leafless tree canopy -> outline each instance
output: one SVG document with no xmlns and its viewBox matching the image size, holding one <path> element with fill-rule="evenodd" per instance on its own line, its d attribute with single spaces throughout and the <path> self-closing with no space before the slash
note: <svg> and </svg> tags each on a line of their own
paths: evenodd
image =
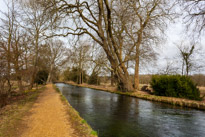
<svg viewBox="0 0 205 137">
<path fill-rule="evenodd" d="M 103 48 L 110 63 L 112 70 L 115 74 L 118 79 L 118 83 L 120 83 L 122 90 L 127 91 L 132 91 L 133 89 L 131 80 L 129 78 L 129 74 L 127 68 L 126 63 L 129 64 L 129 61 L 134 60 L 135 72 L 135 88 L 139 87 L 139 56 L 145 54 L 146 49 L 152 49 L 151 47 L 159 42 L 163 31 L 166 26 L 166 20 L 173 20 L 174 11 L 172 10 L 175 5 L 175 2 L 165 1 L 167 0 L 142 1 L 114 0 L 110 1 L 106 0 L 91 0 L 87 1 L 81 0 L 74 0 L 70 1 L 62 0 L 49 0 L 47 7 L 48 11 L 56 11 L 62 20 L 59 28 L 59 33 L 56 33 L 55 36 L 67 36 L 70 34 L 74 35 L 78 35 L 87 34 Z M 152 55 L 153 53 L 149 54 Z"/>
<path fill-rule="evenodd" d="M 184 0 L 182 4 L 183 4 L 184 8 L 187 13 L 187 15 L 185 17 L 185 21 L 189 27 L 187 28 L 194 30 L 195 33 L 202 33 L 204 31 L 205 25 L 205 1 L 203 0 Z"/>
<path fill-rule="evenodd" d="M 156 47 L 162 43 L 166 38 L 164 33 L 169 23 L 175 19 L 178 15 L 176 9 L 177 1 L 161 0 L 42 0 L 35 1 L 31 0 L 10 0 L 9 2 L 5 1 L 9 10 L 0 12 L 1 16 L 0 21 L 0 70 L 0 85 L 4 91 L 11 91 L 12 81 L 17 81 L 20 92 L 29 85 L 29 89 L 33 87 L 35 83 L 36 77 L 39 71 L 44 71 L 48 73 L 47 83 L 50 83 L 65 66 L 78 68 L 79 83 L 83 82 L 84 73 L 85 69 L 90 74 L 104 75 L 106 73 L 116 79 L 119 88 L 123 91 L 133 91 L 139 88 L 139 70 L 157 59 Z M 189 24 L 194 24 L 194 28 L 199 32 L 203 31 L 204 25 L 204 1 L 196 1 L 189 0 L 183 1 L 183 5 L 188 14 L 185 18 Z M 180 50 L 182 54 L 188 53 L 186 57 L 190 58 L 192 54 L 190 50 L 187 52 Z M 172 68 L 171 64 L 167 64 L 166 72 L 170 73 Z M 129 76 L 134 74 L 134 80 Z M 64 42 L 70 38 L 68 43 Z M 185 61 L 185 56 L 182 56 Z"/>
</svg>

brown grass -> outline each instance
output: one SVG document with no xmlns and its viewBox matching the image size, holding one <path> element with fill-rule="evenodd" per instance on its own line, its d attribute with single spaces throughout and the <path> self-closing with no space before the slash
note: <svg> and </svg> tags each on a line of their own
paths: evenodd
<svg viewBox="0 0 205 137">
<path fill-rule="evenodd" d="M 7 105 L 0 109 L 0 136 L 5 137 L 15 137 L 20 135 L 24 126 L 22 122 L 22 118 L 26 115 L 34 103 L 37 98 L 39 94 L 43 89 L 43 87 L 38 90 L 33 90 L 27 91 L 27 93 L 16 94 L 16 95 L 11 97 L 10 99 L 11 99 Z"/>
</svg>

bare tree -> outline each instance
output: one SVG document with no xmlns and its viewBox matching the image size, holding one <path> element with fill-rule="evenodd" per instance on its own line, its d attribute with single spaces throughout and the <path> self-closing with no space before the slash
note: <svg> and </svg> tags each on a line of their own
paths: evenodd
<svg viewBox="0 0 205 137">
<path fill-rule="evenodd" d="M 179 47 L 180 53 L 181 56 L 183 61 L 182 62 L 182 75 L 184 75 L 184 74 L 188 76 L 191 68 L 192 66 L 191 59 L 191 55 L 192 55 L 194 51 L 195 45 L 193 45 L 189 48 L 190 47 L 187 48 L 183 47 Z M 185 68 L 185 74 L 184 71 L 184 66 Z"/>
<path fill-rule="evenodd" d="M 166 63 L 165 66 L 159 69 L 159 74 L 165 75 L 169 75 L 178 74 L 179 70 L 178 66 L 177 68 L 178 63 L 179 62 L 175 60 L 177 59 L 166 59 Z"/>
<path fill-rule="evenodd" d="M 135 49 L 134 53 L 135 61 L 135 71 L 134 84 L 136 89 L 139 89 L 139 69 L 140 61 L 144 61 L 142 60 L 148 58 L 150 59 L 155 57 L 154 52 L 151 52 L 151 54 L 146 54 L 147 51 L 152 51 L 153 45 L 157 45 L 163 37 L 164 36 L 159 34 L 159 33 L 164 34 L 163 32 L 166 27 L 166 23 L 167 19 L 172 20 L 175 14 L 176 13 L 172 11 L 176 3 L 164 0 L 144 1 L 138 1 L 132 0 L 128 2 L 128 1 L 124 0 L 124 2 L 122 6 L 126 4 L 128 5 L 128 10 L 129 8 L 131 13 L 128 14 L 128 17 L 130 14 L 132 18 L 130 18 L 131 21 L 127 23 L 126 30 L 128 37 L 130 37 L 130 41 L 132 41 L 131 46 Z M 145 56 L 143 56 L 143 52 Z M 148 49 L 150 50 L 145 50 Z"/>
<path fill-rule="evenodd" d="M 144 40 L 145 32 L 148 32 L 151 27 L 150 26 L 154 27 L 157 23 L 157 22 L 153 20 L 158 20 L 158 22 L 163 21 L 162 15 L 165 18 L 169 17 L 170 14 L 163 14 L 167 11 L 173 7 L 174 5 L 168 6 L 168 2 L 164 0 L 144 1 L 131 1 L 115 0 L 111 1 L 105 0 L 91 0 L 87 1 L 83 0 L 75 0 L 71 1 L 61 0 L 49 0 L 49 5 L 54 11 L 58 11 L 59 14 L 64 17 L 64 23 L 67 21 L 72 22 L 70 26 L 64 24 L 59 28 L 62 29 L 61 33 L 56 34 L 56 36 L 66 36 L 70 34 L 74 35 L 78 35 L 87 34 L 94 40 L 103 48 L 110 63 L 111 67 L 117 78 L 120 87 L 122 91 L 133 91 L 132 81 L 130 79 L 128 70 L 125 63 L 130 59 L 129 57 L 131 53 L 134 49 L 136 50 L 135 54 L 138 54 L 136 57 L 136 79 L 138 78 L 139 64 L 139 48 L 142 43 L 142 40 Z M 126 32 L 128 33 L 133 27 L 135 31 L 135 35 L 131 35 L 137 37 L 135 44 L 130 45 L 126 45 L 126 42 L 130 41 L 131 37 L 129 35 L 125 37 Z M 119 20 L 120 10 L 123 5 L 125 6 L 124 10 L 126 15 Z M 127 46 L 130 52 L 125 52 Z M 138 16 L 138 21 L 133 19 Z M 136 12 L 135 16 L 133 16 L 132 12 Z M 121 8 L 117 6 L 121 4 Z M 126 4 L 124 3 L 129 3 L 130 5 Z M 137 23 L 131 26 L 135 22 Z M 141 27 L 138 26 L 140 23 Z M 153 23 L 148 23 L 151 21 Z"/>
<path fill-rule="evenodd" d="M 186 75 L 187 76 L 189 75 L 191 71 L 195 71 L 195 72 L 199 71 L 202 67 L 203 69 L 203 65 L 201 65 L 201 61 L 199 60 L 198 60 L 197 56 L 201 56 L 200 49 L 201 48 L 198 48 L 196 44 L 186 44 L 182 42 L 180 43 L 182 44 L 178 45 L 178 48 L 180 52 L 180 56 L 182 60 L 182 66 L 181 71 L 182 75 Z"/>
<path fill-rule="evenodd" d="M 55 67 L 60 66 L 64 64 L 65 62 L 66 56 L 65 56 L 68 51 L 64 45 L 64 43 L 60 40 L 51 40 L 53 39 L 49 40 L 48 41 L 46 45 L 49 47 L 47 47 L 47 51 L 45 51 L 49 53 L 47 55 L 49 59 L 49 60 L 48 64 L 50 65 L 48 77 L 47 82 L 48 83 L 52 82 L 52 77 L 53 77 L 52 75 Z"/>
<path fill-rule="evenodd" d="M 89 43 L 85 41 L 77 41 L 77 43 L 74 43 L 73 47 L 71 51 L 72 56 L 70 56 L 70 59 L 73 65 L 74 68 L 75 66 L 78 70 L 78 74 L 77 81 L 79 84 L 82 84 L 84 80 L 84 73 L 83 75 L 84 70 L 88 70 L 86 69 L 90 67 L 90 64 L 87 63 L 90 61 L 90 48 L 91 50 Z"/>
<path fill-rule="evenodd" d="M 9 87 L 9 91 L 11 91 L 10 74 L 11 68 L 10 63 L 11 59 L 10 58 L 11 46 L 12 34 L 14 23 L 14 14 L 13 9 L 10 9 L 9 4 L 8 2 L 7 4 L 8 12 L 1 12 L 6 18 L 6 20 L 2 18 L 1 19 L 1 20 L 3 24 L 1 27 L 2 36 L 4 41 L 6 41 L 0 46 L 2 46 L 5 52 L 5 56 L 7 57 L 7 66 L 8 66 L 7 70 L 7 74 L 8 78 L 7 77 Z M 12 7 L 14 6 L 12 3 Z"/>
<path fill-rule="evenodd" d="M 9 89 L 9 93 L 11 90 L 11 73 L 12 65 L 11 67 L 12 55 L 12 44 L 15 31 L 17 28 L 17 18 L 18 14 L 14 2 L 15 4 L 14 0 L 8 2 L 7 3 L 5 2 L 6 5 L 8 10 L 5 12 L 3 12 L 1 11 L 2 18 L 0 18 L 1 22 L 2 25 L 0 27 L 1 31 L 1 35 L 3 43 L 1 46 L 4 51 L 4 55 L 6 56 L 7 62 L 7 81 Z"/>
<path fill-rule="evenodd" d="M 7 72 L 7 68 L 8 70 L 7 65 L 7 59 L 5 55 L 4 49 L 2 49 L 2 48 L 4 44 L 1 40 L 0 42 L 0 97 L 2 94 L 6 94 L 7 92 L 7 90 L 5 86 L 7 78 L 8 73 Z"/>
<path fill-rule="evenodd" d="M 37 68 L 39 52 L 39 47 L 40 45 L 46 37 L 45 36 L 48 30 L 52 28 L 53 22 L 51 15 L 51 13 L 49 13 L 45 12 L 44 8 L 41 1 L 37 1 L 29 0 L 27 1 L 20 1 L 22 8 L 21 8 L 23 16 L 22 20 L 21 25 L 32 37 L 33 51 L 34 54 L 33 59 L 33 66 L 31 76 L 30 84 L 30 88 L 34 87 L 33 86 L 35 77 L 37 73 Z"/>
<path fill-rule="evenodd" d="M 27 43 L 24 43 L 24 40 L 26 36 L 24 32 L 18 27 L 20 26 L 16 26 L 13 32 L 12 37 L 13 37 L 12 41 L 11 50 L 12 48 L 11 57 L 12 60 L 11 61 L 13 65 L 13 68 L 15 72 L 15 76 L 18 82 L 19 91 L 23 91 L 22 78 L 22 74 L 23 76 L 22 72 L 24 63 L 23 57 L 24 51 L 24 47 L 23 45 Z"/>
<path fill-rule="evenodd" d="M 204 32 L 205 24 L 205 0 L 183 0 L 182 3 L 182 4 L 184 7 L 184 9 L 187 13 L 184 18 L 185 19 L 185 23 L 188 25 L 188 29 L 192 29 L 195 32 L 200 34 L 203 30 Z"/>
<path fill-rule="evenodd" d="M 92 70 L 91 71 L 91 75 L 95 73 L 95 75 L 99 76 L 102 73 L 106 73 L 108 71 L 113 71 L 111 70 L 110 70 L 109 63 L 106 57 L 106 55 L 101 47 L 93 46 L 94 47 L 90 50 L 93 52 L 91 52 L 89 64 L 90 64 Z"/>
</svg>

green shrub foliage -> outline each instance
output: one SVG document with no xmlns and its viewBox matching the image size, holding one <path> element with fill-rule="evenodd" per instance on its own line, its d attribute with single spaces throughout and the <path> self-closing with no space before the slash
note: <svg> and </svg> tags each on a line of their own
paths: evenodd
<svg viewBox="0 0 205 137">
<path fill-rule="evenodd" d="M 64 80 L 70 80 L 79 84 L 80 84 L 80 77 L 84 83 L 87 82 L 87 76 L 86 71 L 76 67 L 73 67 L 70 71 L 70 69 L 69 67 L 66 71 L 65 70 L 63 74 Z"/>
<path fill-rule="evenodd" d="M 95 72 L 93 72 L 89 78 L 88 83 L 89 84 L 96 85 L 100 85 L 100 80 L 97 73 Z"/>
<path fill-rule="evenodd" d="M 35 83 L 40 84 L 45 84 L 47 80 L 48 76 L 48 71 L 44 70 L 42 70 L 38 71 L 38 72 L 35 79 Z"/>
<path fill-rule="evenodd" d="M 65 81 L 69 81 L 70 79 L 69 74 L 70 76 L 70 68 L 67 68 L 63 73 L 63 80 Z"/>
<path fill-rule="evenodd" d="M 153 76 L 151 81 L 151 85 L 154 91 L 154 94 L 160 96 L 176 97 L 189 99 L 196 100 L 201 100 L 200 96 L 200 92 L 199 90 L 190 78 L 186 76 L 174 75 L 155 75 L 157 76 Z"/>
</svg>

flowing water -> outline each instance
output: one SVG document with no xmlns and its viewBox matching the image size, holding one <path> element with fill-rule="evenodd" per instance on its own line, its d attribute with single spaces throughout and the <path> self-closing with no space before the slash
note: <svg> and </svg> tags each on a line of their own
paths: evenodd
<svg viewBox="0 0 205 137">
<path fill-rule="evenodd" d="M 84 118 L 93 129 L 98 132 L 99 137 L 205 137 L 205 111 L 200 111 L 192 109 L 176 107 L 170 105 L 148 101 L 126 96 L 92 89 L 73 86 L 65 84 L 58 83 L 57 86 L 72 106 L 74 108 L 79 112 L 80 116 Z"/>
</svg>

